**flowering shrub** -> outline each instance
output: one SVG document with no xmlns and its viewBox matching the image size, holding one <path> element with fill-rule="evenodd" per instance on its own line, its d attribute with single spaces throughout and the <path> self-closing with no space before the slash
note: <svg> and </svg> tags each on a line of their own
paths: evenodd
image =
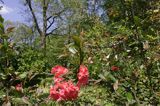
<svg viewBox="0 0 160 106">
<path fill-rule="evenodd" d="M 49 95 L 50 99 L 52 99 L 58 101 L 62 101 L 73 100 L 77 99 L 79 90 L 82 85 L 86 85 L 88 82 L 89 73 L 87 67 L 83 65 L 80 65 L 79 73 L 77 74 L 78 80 L 78 82 L 75 86 L 72 81 L 64 81 L 64 78 L 62 78 L 62 75 L 65 75 L 68 71 L 68 69 L 64 67 L 60 66 L 56 65 L 58 66 L 53 67 L 51 71 L 52 74 L 54 74 L 54 79 L 53 77 L 54 82 L 54 86 L 51 86 L 50 91 L 50 97 Z"/>
</svg>

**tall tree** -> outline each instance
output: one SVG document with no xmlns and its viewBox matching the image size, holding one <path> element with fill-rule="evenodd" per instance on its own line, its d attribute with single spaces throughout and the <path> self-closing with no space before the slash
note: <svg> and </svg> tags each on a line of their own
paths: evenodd
<svg viewBox="0 0 160 106">
<path fill-rule="evenodd" d="M 41 40 L 41 46 L 42 48 L 46 48 L 46 37 L 51 34 L 57 29 L 58 29 L 58 26 L 55 25 L 56 24 L 55 20 L 60 17 L 63 12 L 67 10 L 67 9 L 59 4 L 61 3 L 55 0 L 38 0 L 40 1 L 34 0 L 25 0 L 25 4 L 28 8 L 29 9 L 32 16 L 33 20 L 35 24 L 35 26 L 40 36 Z M 58 8 L 59 10 L 56 9 L 56 11 L 51 11 L 55 9 L 54 8 L 53 6 L 56 4 L 61 7 Z M 54 27 L 56 26 L 56 28 Z"/>
</svg>

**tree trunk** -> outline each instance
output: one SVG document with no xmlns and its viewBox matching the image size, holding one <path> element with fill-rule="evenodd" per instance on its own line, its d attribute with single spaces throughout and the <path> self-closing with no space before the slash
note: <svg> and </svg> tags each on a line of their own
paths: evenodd
<svg viewBox="0 0 160 106">
<path fill-rule="evenodd" d="M 43 0 L 43 5 L 42 3 L 43 7 L 43 30 L 41 36 L 41 46 L 45 51 L 46 49 L 46 37 L 47 23 L 47 16 L 46 11 L 47 13 L 47 9 L 48 5 L 47 7 L 48 3 L 47 5 L 46 0 Z"/>
<path fill-rule="evenodd" d="M 42 49 L 46 49 L 46 37 L 45 33 L 42 33 L 41 38 L 41 47 Z"/>
</svg>

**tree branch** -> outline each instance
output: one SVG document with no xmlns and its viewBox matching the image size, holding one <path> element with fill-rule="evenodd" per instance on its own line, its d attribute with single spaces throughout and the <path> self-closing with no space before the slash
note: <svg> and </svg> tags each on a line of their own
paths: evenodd
<svg viewBox="0 0 160 106">
<path fill-rule="evenodd" d="M 54 17 L 51 23 L 49 20 L 50 25 L 48 26 L 46 30 L 48 30 L 54 23 L 55 21 Z"/>
<path fill-rule="evenodd" d="M 62 13 L 68 9 L 66 8 L 63 9 L 63 10 L 59 12 L 54 14 L 53 16 L 49 16 L 47 19 L 47 21 L 51 19 L 51 18 L 55 18 L 54 19 L 58 17 L 60 17 L 61 13 Z"/>
<path fill-rule="evenodd" d="M 47 18 L 47 21 L 51 19 L 53 16 L 51 16 Z"/>
<path fill-rule="evenodd" d="M 34 12 L 31 4 L 31 0 L 26 0 L 26 4 L 27 4 L 30 10 L 33 17 L 33 19 L 35 23 L 37 29 L 40 35 L 42 34 L 42 32 L 38 24 L 38 22 L 36 16 Z"/>
<path fill-rule="evenodd" d="M 60 16 L 63 12 L 67 10 L 67 8 L 66 8 L 61 11 L 57 13 L 54 14 L 56 15 L 48 17 L 47 20 L 50 24 L 46 29 L 46 31 L 54 24 L 55 20 L 55 18 L 59 17 L 62 18 Z M 52 34 L 54 30 L 55 32 L 55 30 L 59 28 L 56 28 L 54 29 L 49 33 L 46 35 Z M 48 21 L 52 18 L 52 22 Z"/>
<path fill-rule="evenodd" d="M 59 12 L 54 14 L 56 18 L 57 17 L 59 16 L 64 12 L 69 8 L 64 8 L 63 10 Z"/>
<path fill-rule="evenodd" d="M 51 34 L 56 30 L 60 27 L 58 27 L 54 29 L 45 35 L 47 36 Z"/>
</svg>

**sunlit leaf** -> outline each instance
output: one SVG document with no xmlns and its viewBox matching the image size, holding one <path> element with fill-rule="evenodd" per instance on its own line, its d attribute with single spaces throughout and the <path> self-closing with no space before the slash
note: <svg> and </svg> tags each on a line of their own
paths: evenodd
<svg viewBox="0 0 160 106">
<path fill-rule="evenodd" d="M 133 98 L 132 94 L 128 92 L 127 94 L 126 92 L 126 97 L 129 102 L 133 99 Z"/>
<path fill-rule="evenodd" d="M 77 50 L 73 47 L 69 47 L 69 51 L 74 54 L 78 53 L 77 52 Z"/>
<path fill-rule="evenodd" d="M 116 81 L 113 85 L 113 89 L 116 91 L 118 89 L 118 85 L 119 83 L 117 79 Z"/>
<path fill-rule="evenodd" d="M 18 76 L 22 79 L 27 77 L 27 72 L 24 72 Z"/>
</svg>

